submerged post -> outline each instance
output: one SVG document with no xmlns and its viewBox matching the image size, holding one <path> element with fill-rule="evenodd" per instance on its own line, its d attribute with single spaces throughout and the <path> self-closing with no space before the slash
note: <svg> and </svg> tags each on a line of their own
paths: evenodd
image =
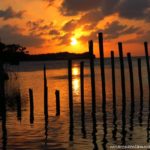
<svg viewBox="0 0 150 150">
<path fill-rule="evenodd" d="M 130 87 L 131 93 L 130 91 L 131 95 L 131 100 L 133 106 L 134 104 L 134 83 L 133 72 L 133 68 L 131 54 L 129 53 L 127 53 L 128 63 L 129 67 L 130 81 Z"/>
<path fill-rule="evenodd" d="M 122 129 L 121 133 L 122 135 L 122 139 L 121 137 L 122 144 L 125 144 L 126 140 L 126 92 L 125 83 L 125 79 L 124 64 L 123 51 L 122 47 L 122 43 L 120 43 L 122 42 L 118 43 L 119 51 L 120 67 L 121 73 L 121 80 L 122 94 Z"/>
<path fill-rule="evenodd" d="M 32 124 L 34 121 L 34 105 L 33 94 L 33 90 L 31 89 L 29 89 L 29 93 L 30 101 L 30 123 Z"/>
<path fill-rule="evenodd" d="M 58 90 L 55 91 L 56 99 L 56 116 L 59 116 L 60 114 L 60 91 Z"/>
<path fill-rule="evenodd" d="M 70 117 L 70 139 L 69 137 L 70 141 L 73 141 L 73 97 L 72 82 L 72 60 L 68 60 L 68 79 L 69 93 L 69 103 Z"/>
<path fill-rule="evenodd" d="M 115 141 L 117 138 L 116 136 L 117 132 L 117 123 L 116 125 L 117 120 L 117 116 L 116 112 L 117 114 L 116 109 L 116 85 L 115 81 L 116 83 L 115 76 L 115 62 L 114 55 L 114 51 L 111 51 L 111 60 L 112 74 L 112 88 L 113 102 L 113 125 L 112 136 Z"/>
<path fill-rule="evenodd" d="M 44 71 L 43 69 L 44 73 L 44 115 L 47 116 L 48 116 L 48 89 L 47 84 L 46 71 L 46 67 L 44 64 Z"/>
<path fill-rule="evenodd" d="M 84 63 L 83 60 L 80 64 L 80 82 L 81 96 L 81 115 L 82 129 L 83 137 L 85 138 L 86 137 L 85 124 L 85 117 L 84 102 Z"/>
<path fill-rule="evenodd" d="M 116 108 L 116 89 L 115 76 L 115 64 L 114 55 L 114 51 L 111 51 L 111 60 L 112 74 L 112 90 L 113 94 L 112 92 L 113 96 L 113 108 L 117 109 Z"/>
<path fill-rule="evenodd" d="M 148 79 L 149 89 L 150 91 L 150 67 L 149 60 L 148 47 L 148 43 L 146 42 L 144 42 L 145 53 L 146 59 L 147 69 Z"/>
<path fill-rule="evenodd" d="M 141 64 L 141 60 L 142 59 L 138 58 L 138 74 L 139 80 L 140 94 L 142 98 L 143 96 L 143 88 L 142 75 Z"/>
<path fill-rule="evenodd" d="M 104 34 L 100 33 L 98 35 L 99 42 L 99 46 L 100 58 L 101 75 L 102 89 L 102 101 L 103 99 L 102 104 L 102 105 L 105 110 L 106 104 L 106 94 L 105 79 L 105 74 L 104 59 L 104 55 L 103 40 L 103 35 Z"/>
<path fill-rule="evenodd" d="M 81 62 L 80 65 L 80 82 L 81 96 L 81 113 L 84 114 L 84 62 Z"/>
<path fill-rule="evenodd" d="M 123 104 L 126 104 L 125 100 L 126 96 L 126 92 L 125 83 L 125 78 L 124 65 L 123 51 L 122 47 L 122 43 L 120 42 L 118 43 L 119 51 L 120 64 L 121 76 L 121 82 L 122 90 Z"/>
<path fill-rule="evenodd" d="M 89 41 L 89 48 L 90 60 L 90 64 L 91 78 L 91 85 L 92 99 L 92 109 L 95 110 L 95 104 L 96 106 L 95 102 L 96 104 L 95 99 L 95 77 L 94 64 L 93 49 L 93 41 L 91 41 L 93 40 Z"/>
</svg>

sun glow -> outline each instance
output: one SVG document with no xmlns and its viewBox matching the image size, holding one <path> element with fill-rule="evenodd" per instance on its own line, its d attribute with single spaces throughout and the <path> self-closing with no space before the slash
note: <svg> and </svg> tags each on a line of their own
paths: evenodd
<svg viewBox="0 0 150 150">
<path fill-rule="evenodd" d="M 76 38 L 72 37 L 71 39 L 71 43 L 69 43 L 73 46 L 77 45 L 78 42 Z"/>
</svg>

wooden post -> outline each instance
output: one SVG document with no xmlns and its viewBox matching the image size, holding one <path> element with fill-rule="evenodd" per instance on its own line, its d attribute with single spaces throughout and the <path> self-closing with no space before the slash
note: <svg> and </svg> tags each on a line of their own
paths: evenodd
<svg viewBox="0 0 150 150">
<path fill-rule="evenodd" d="M 112 87 L 113 101 L 113 127 L 114 127 L 112 131 L 113 137 L 114 140 L 118 139 L 116 138 L 117 130 L 117 126 L 116 121 L 117 123 L 116 107 L 116 90 L 115 75 L 115 64 L 114 55 L 114 51 L 111 51 L 111 60 L 112 74 Z"/>
<path fill-rule="evenodd" d="M 74 129 L 73 122 L 73 97 L 72 82 L 72 60 L 68 60 L 68 77 L 69 91 L 69 103 L 70 117 L 70 139 L 69 137 L 70 141 L 73 141 L 73 127 Z"/>
<path fill-rule="evenodd" d="M 81 113 L 84 114 L 84 62 L 81 62 L 80 65 L 80 82 L 81 96 Z"/>
<path fill-rule="evenodd" d="M 149 61 L 148 48 L 148 43 L 146 42 L 144 42 L 145 53 L 146 59 L 147 69 L 148 79 L 149 89 L 150 91 L 150 68 Z"/>
<path fill-rule="evenodd" d="M 134 124 L 133 126 L 134 120 L 134 83 L 133 72 L 133 68 L 131 54 L 129 53 L 127 53 L 128 64 L 129 66 L 130 82 L 130 89 L 131 93 L 130 91 L 131 95 L 131 106 L 130 121 L 130 128 L 129 126 L 130 134 L 130 141 L 132 138 L 132 132 L 134 128 Z"/>
<path fill-rule="evenodd" d="M 106 105 L 106 94 L 105 79 L 105 74 L 104 59 L 104 55 L 103 40 L 103 35 L 104 34 L 100 33 L 98 34 L 99 44 L 100 59 L 101 74 L 102 89 L 102 101 L 103 99 L 102 104 L 102 108 L 105 109 Z"/>
<path fill-rule="evenodd" d="M 130 81 L 130 87 L 131 93 L 131 97 L 132 107 L 134 104 L 134 83 L 133 72 L 133 68 L 131 54 L 129 53 L 127 53 L 128 63 L 129 67 Z"/>
<path fill-rule="evenodd" d="M 56 116 L 59 116 L 60 114 L 60 91 L 58 90 L 55 91 L 56 99 Z"/>
<path fill-rule="evenodd" d="M 142 59 L 138 58 L 138 74 L 139 80 L 140 94 L 140 108 L 139 119 L 139 123 L 141 127 L 142 125 L 143 119 L 142 121 L 143 113 L 143 86 L 142 77 L 141 64 L 141 60 Z"/>
<path fill-rule="evenodd" d="M 48 116 L 48 89 L 47 84 L 46 71 L 46 67 L 44 64 L 44 115 L 47 116 Z"/>
<path fill-rule="evenodd" d="M 138 62 L 138 70 L 139 84 L 140 90 L 140 94 L 143 98 L 143 87 L 142 76 L 141 63 L 141 59 L 139 57 Z"/>
<path fill-rule="evenodd" d="M 122 96 L 125 101 L 126 95 L 125 83 L 125 79 L 124 66 L 124 62 L 123 58 L 124 60 L 123 55 L 122 43 L 120 43 L 122 42 L 118 43 L 119 49 L 119 54 L 120 62 L 121 76 L 121 80 L 122 92 Z M 124 104 L 127 102 L 123 101 L 123 105 Z"/>
<path fill-rule="evenodd" d="M 96 101 L 95 103 L 96 99 L 95 101 L 95 76 L 94 65 L 93 50 L 93 41 L 91 41 L 93 40 L 89 41 L 89 48 L 90 60 L 90 64 L 91 78 L 91 85 L 92 99 L 92 109 L 95 110 Z M 93 113 L 95 113 L 94 111 Z"/>
<path fill-rule="evenodd" d="M 33 94 L 33 90 L 31 89 L 29 89 L 29 93 L 30 101 L 30 123 L 32 124 L 34 121 L 34 103 Z"/>
<path fill-rule="evenodd" d="M 122 42 L 118 43 L 119 51 L 120 65 L 121 75 L 121 79 L 122 93 L 122 129 L 121 133 L 122 135 L 122 139 L 121 137 L 122 144 L 125 144 L 126 140 L 126 93 L 125 84 L 125 80 L 124 65 L 123 54 L 122 43 L 120 43 Z"/>
<path fill-rule="evenodd" d="M 116 89 L 115 76 L 115 64 L 114 57 L 114 53 L 115 52 L 111 51 L 111 59 L 112 73 L 112 84 L 113 98 L 113 107 L 116 111 Z"/>
<path fill-rule="evenodd" d="M 80 82 L 81 96 L 81 116 L 82 128 L 83 138 L 87 137 L 86 136 L 85 125 L 85 117 L 84 102 L 84 63 L 83 60 L 80 64 Z"/>
</svg>

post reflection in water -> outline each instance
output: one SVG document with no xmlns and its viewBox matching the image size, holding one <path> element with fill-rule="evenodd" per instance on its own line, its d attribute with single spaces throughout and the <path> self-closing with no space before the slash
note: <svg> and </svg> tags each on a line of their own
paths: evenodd
<svg viewBox="0 0 150 150">
<path fill-rule="evenodd" d="M 6 120 L 6 102 L 5 95 L 4 84 L 4 80 L 1 80 L 0 78 L 0 113 L 2 121 L 2 149 L 5 150 L 7 149 L 7 135 Z"/>
<path fill-rule="evenodd" d="M 149 134 L 150 126 L 150 92 L 149 95 L 149 101 L 148 114 L 147 127 L 147 143 L 149 143 L 150 139 L 150 132 Z"/>
<path fill-rule="evenodd" d="M 3 132 L 2 137 L 2 146 L 3 150 L 6 150 L 7 148 L 7 134 L 6 121 L 6 105 L 4 101 L 6 100 L 1 99 L 1 106 L 0 111 L 1 109 L 2 124 L 2 134 Z"/>
</svg>

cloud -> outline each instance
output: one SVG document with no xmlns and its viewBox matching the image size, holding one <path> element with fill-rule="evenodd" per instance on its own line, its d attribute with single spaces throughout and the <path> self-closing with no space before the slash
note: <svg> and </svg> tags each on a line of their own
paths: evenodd
<svg viewBox="0 0 150 150">
<path fill-rule="evenodd" d="M 1 33 L 0 35 L 1 39 L 4 43 L 13 44 L 13 43 L 23 45 L 21 46 L 32 47 L 38 47 L 42 46 L 43 42 L 44 44 L 44 39 L 39 36 L 35 35 L 24 35 L 20 32 L 23 31 L 16 26 L 4 25 L 6 26 L 2 26 L 0 29 L 0 33 Z"/>
<path fill-rule="evenodd" d="M 127 40 L 126 43 L 141 43 L 146 42 L 144 41 L 150 42 L 150 30 L 148 31 L 142 33 L 144 34 L 140 34 L 135 38 Z"/>
<path fill-rule="evenodd" d="M 63 2 L 60 8 L 60 12 L 64 15 L 67 16 L 71 16 L 76 15 L 80 13 L 84 13 L 91 12 L 95 10 L 99 10 L 100 13 L 100 17 L 104 18 L 104 17 L 117 13 L 120 17 L 130 19 L 137 19 L 149 21 L 150 19 L 149 15 L 150 5 L 150 0 L 79 0 L 63 0 Z M 99 15 L 98 11 L 94 18 L 98 15 Z"/>
<path fill-rule="evenodd" d="M 94 3 L 93 0 L 64 0 L 62 3 L 60 10 L 62 14 L 68 16 L 77 15 L 78 13 L 88 11 L 94 9 L 99 8 L 100 2 L 100 0 L 94 0 Z"/>
<path fill-rule="evenodd" d="M 58 35 L 60 35 L 60 32 L 55 29 L 51 30 L 50 30 L 49 34 L 53 36 Z"/>
<path fill-rule="evenodd" d="M 52 6 L 54 4 L 55 0 L 42 0 L 48 2 L 48 6 Z"/>
<path fill-rule="evenodd" d="M 126 24 L 122 24 L 118 21 L 113 21 L 113 22 L 109 24 L 109 23 L 107 24 L 103 32 L 104 32 L 105 35 L 106 33 L 106 39 L 111 39 L 118 38 L 120 36 L 134 33 L 138 33 L 140 30 L 140 28 L 139 27 L 124 25 Z"/>
<path fill-rule="evenodd" d="M 123 36 L 126 35 L 134 34 L 134 33 L 138 35 L 140 35 L 142 32 L 140 28 L 138 27 L 133 26 L 129 26 L 125 24 L 122 24 L 118 21 L 114 21 L 110 23 L 107 23 L 104 29 L 98 28 L 97 28 L 88 35 L 85 35 L 81 36 L 79 40 L 83 42 L 84 43 L 90 40 L 97 40 L 97 35 L 99 32 L 103 32 L 105 35 L 105 40 L 108 40 L 106 41 L 113 39 L 115 39 L 123 35 Z"/>
<path fill-rule="evenodd" d="M 79 20 L 75 20 L 73 19 L 64 24 L 64 27 L 63 25 L 62 30 L 68 32 L 73 31 L 79 26 L 78 21 Z"/>
<path fill-rule="evenodd" d="M 147 15 L 146 11 L 150 6 L 150 1 L 148 0 L 143 0 L 145 1 L 141 0 L 122 0 L 118 8 L 119 15 L 122 17 L 130 19 L 141 19 L 146 18 L 146 13 Z"/>
<path fill-rule="evenodd" d="M 40 20 L 32 21 L 28 21 L 27 24 L 28 29 L 29 27 L 29 31 L 31 34 L 42 35 L 49 35 L 50 29 L 51 31 L 54 27 L 53 22 L 51 22 L 48 24 L 47 25 L 43 19 L 38 19 Z"/>
<path fill-rule="evenodd" d="M 12 7 L 9 7 L 5 10 L 0 10 L 0 17 L 4 19 L 5 20 L 11 19 L 14 18 L 22 18 L 25 11 L 23 11 L 15 12 Z"/>
</svg>

